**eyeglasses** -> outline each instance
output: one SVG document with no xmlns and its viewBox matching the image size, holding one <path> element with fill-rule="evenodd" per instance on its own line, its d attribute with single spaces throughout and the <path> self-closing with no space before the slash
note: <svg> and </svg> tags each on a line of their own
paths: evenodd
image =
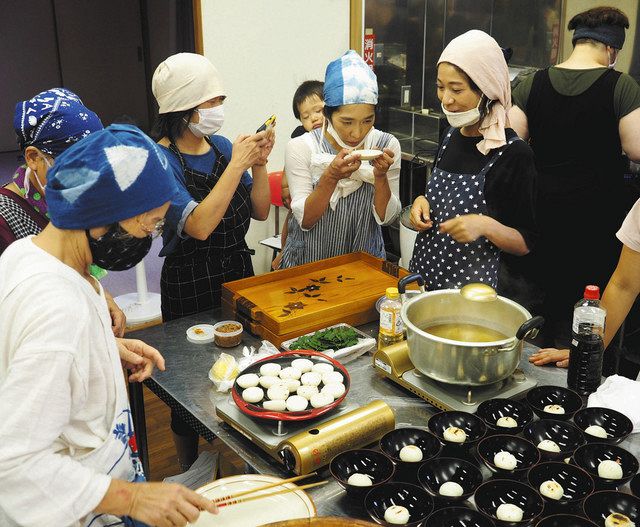
<svg viewBox="0 0 640 527">
<path fill-rule="evenodd" d="M 156 223 L 151 229 L 143 223 L 137 216 L 136 221 L 145 234 L 154 239 L 158 237 L 162 234 L 165 222 L 164 218 Z M 128 241 L 132 240 L 136 237 L 125 230 L 121 225 L 117 224 L 117 227 L 115 235 L 119 240 Z"/>
<path fill-rule="evenodd" d="M 148 227 L 136 217 L 136 220 L 141 229 L 153 239 L 157 238 L 162 234 L 165 223 L 165 219 L 164 218 L 155 223 L 152 229 Z"/>
</svg>

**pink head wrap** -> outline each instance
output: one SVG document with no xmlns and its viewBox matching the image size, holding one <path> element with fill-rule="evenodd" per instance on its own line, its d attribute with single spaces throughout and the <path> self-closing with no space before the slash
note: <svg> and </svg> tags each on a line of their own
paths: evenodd
<svg viewBox="0 0 640 527">
<path fill-rule="evenodd" d="M 477 146 L 478 150 L 486 156 L 492 149 L 498 148 L 506 144 L 505 127 L 510 126 L 507 113 L 511 106 L 511 91 L 508 67 L 502 51 L 496 40 L 486 33 L 479 30 L 471 30 L 453 39 L 444 50 L 438 60 L 438 64 L 445 62 L 453 64 L 463 70 L 473 81 L 489 100 L 494 101 L 489 111 L 480 122 L 479 130 L 483 137 Z"/>
</svg>

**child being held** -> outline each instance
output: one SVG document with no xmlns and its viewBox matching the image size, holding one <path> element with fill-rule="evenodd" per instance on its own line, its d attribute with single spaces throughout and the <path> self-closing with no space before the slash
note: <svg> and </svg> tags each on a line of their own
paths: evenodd
<svg viewBox="0 0 640 527">
<path fill-rule="evenodd" d="M 323 94 L 323 82 L 319 81 L 311 80 L 302 83 L 297 89 L 294 95 L 292 106 L 294 115 L 302 123 L 291 133 L 291 138 L 297 137 L 314 129 L 319 128 L 323 125 L 324 121 L 323 109 L 324 107 Z M 290 210 L 290 193 L 285 173 L 283 173 L 281 188 L 282 201 L 284 205 L 289 211 L 286 219 L 284 223 L 281 235 L 281 247 L 284 249 L 289 229 L 300 228 L 294 219 Z M 281 259 L 282 249 L 272 263 L 272 268 L 275 270 L 279 269 Z"/>
</svg>

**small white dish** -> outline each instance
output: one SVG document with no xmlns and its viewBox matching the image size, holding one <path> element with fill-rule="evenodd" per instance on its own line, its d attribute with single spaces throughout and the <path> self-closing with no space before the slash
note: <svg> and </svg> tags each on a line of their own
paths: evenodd
<svg viewBox="0 0 640 527">
<path fill-rule="evenodd" d="M 354 150 L 350 152 L 350 155 L 359 155 L 361 160 L 366 161 L 373 160 L 383 155 L 383 151 L 375 149 L 362 149 L 360 150 Z"/>
<path fill-rule="evenodd" d="M 374 350 L 377 344 L 376 339 L 345 323 L 340 323 L 329 327 L 316 330 L 320 331 L 339 326 L 344 326 L 354 329 L 358 335 L 358 343 L 352 346 L 335 350 L 328 350 L 321 352 L 334 359 L 340 359 L 341 363 L 345 364 L 370 351 Z M 289 347 L 298 337 L 285 341 L 281 344 L 281 348 L 286 351 L 292 351 Z M 313 331 L 303 336 L 308 336 L 317 332 Z"/>
<path fill-rule="evenodd" d="M 199 324 L 191 327 L 187 329 L 186 334 L 189 341 L 194 343 L 201 344 L 211 343 L 214 342 L 215 335 L 214 326 L 209 324 Z"/>
</svg>

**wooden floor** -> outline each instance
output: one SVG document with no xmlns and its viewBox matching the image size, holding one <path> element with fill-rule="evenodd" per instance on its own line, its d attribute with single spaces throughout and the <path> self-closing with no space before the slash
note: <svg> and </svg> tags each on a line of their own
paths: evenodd
<svg viewBox="0 0 640 527">
<path fill-rule="evenodd" d="M 147 428 L 147 438 L 149 454 L 149 467 L 151 481 L 161 481 L 166 477 L 178 474 L 182 471 L 178 464 L 170 426 L 170 412 L 167 405 L 145 386 L 144 390 L 145 412 Z M 242 460 L 219 440 L 217 439 L 211 444 L 200 438 L 200 452 L 207 450 L 220 452 L 220 477 L 243 473 L 245 468 Z"/>
</svg>

